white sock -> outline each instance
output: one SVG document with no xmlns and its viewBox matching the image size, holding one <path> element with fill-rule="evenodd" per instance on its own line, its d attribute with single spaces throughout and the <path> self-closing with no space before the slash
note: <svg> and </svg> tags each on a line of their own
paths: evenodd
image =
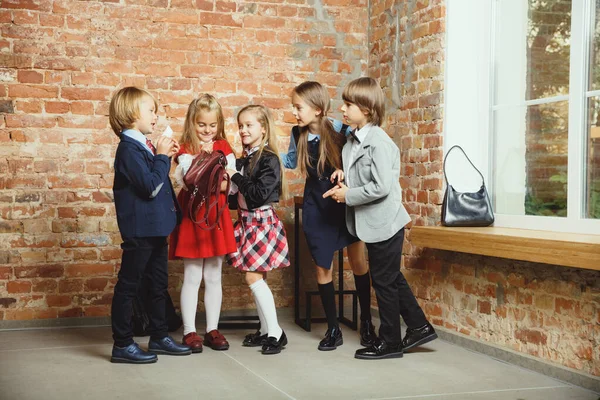
<svg viewBox="0 0 600 400">
<path fill-rule="evenodd" d="M 270 289 L 265 281 L 262 279 L 250 285 L 250 289 L 251 289 L 256 301 L 262 312 L 267 325 L 268 335 L 270 337 L 280 338 L 282 334 L 282 330 L 278 323 L 274 298 Z"/>
<path fill-rule="evenodd" d="M 207 323 L 206 328 L 206 332 L 209 332 L 218 328 L 218 324 L 220 316 L 222 301 L 222 287 L 221 280 L 223 256 L 215 256 L 217 257 L 206 258 L 204 262 L 204 277 L 205 287 L 204 302 L 206 314 L 206 319 Z"/>
<path fill-rule="evenodd" d="M 260 323 L 260 330 L 259 328 L 260 335 L 264 335 L 268 333 L 268 327 L 267 322 L 262 311 L 259 303 L 256 296 L 255 296 L 253 292 L 253 295 L 255 302 L 259 319 Z"/>
<path fill-rule="evenodd" d="M 183 332 L 184 336 L 189 333 L 196 332 L 195 322 L 198 302 L 198 293 L 202 279 L 204 259 L 184 259 L 184 280 L 181 291 L 180 302 L 184 329 L 183 327 Z"/>
</svg>

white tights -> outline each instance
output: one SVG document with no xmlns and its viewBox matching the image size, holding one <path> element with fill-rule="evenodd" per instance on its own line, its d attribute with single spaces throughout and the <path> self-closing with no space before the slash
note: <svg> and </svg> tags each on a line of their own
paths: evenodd
<svg viewBox="0 0 600 400">
<path fill-rule="evenodd" d="M 184 280 L 180 297 L 182 316 L 184 328 L 183 335 L 196 331 L 195 323 L 198 300 L 198 293 L 202 279 L 204 276 L 205 288 L 204 301 L 207 325 L 206 332 L 217 329 L 220 313 L 222 301 L 222 294 L 221 275 L 223 256 L 200 259 L 184 259 Z"/>
</svg>

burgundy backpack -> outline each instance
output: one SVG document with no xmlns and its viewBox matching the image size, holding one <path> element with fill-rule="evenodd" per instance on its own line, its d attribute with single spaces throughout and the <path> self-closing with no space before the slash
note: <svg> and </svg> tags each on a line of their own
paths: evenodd
<svg viewBox="0 0 600 400">
<path fill-rule="evenodd" d="M 227 161 L 223 151 L 217 150 L 210 153 L 202 151 L 194 158 L 190 167 L 184 177 L 184 182 L 191 195 L 188 205 L 188 213 L 191 220 L 200 228 L 204 230 L 210 230 L 217 226 L 224 210 L 228 208 L 227 203 L 220 207 L 219 202 L 220 187 L 223 180 L 227 181 L 226 195 L 229 191 L 231 181 L 226 171 Z M 209 221 L 209 214 L 212 209 L 216 209 L 216 219 L 213 221 Z M 198 214 L 200 207 L 206 203 L 204 214 L 198 220 Z"/>
</svg>

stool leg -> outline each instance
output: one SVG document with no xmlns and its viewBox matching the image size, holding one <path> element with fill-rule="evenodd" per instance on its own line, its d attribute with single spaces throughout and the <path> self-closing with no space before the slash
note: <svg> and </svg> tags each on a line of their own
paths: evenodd
<svg viewBox="0 0 600 400">
<path fill-rule="evenodd" d="M 311 300 L 311 296 L 308 292 L 306 295 L 306 316 L 305 325 L 304 329 L 309 332 L 311 331 L 312 308 Z"/>
<path fill-rule="evenodd" d="M 344 296 L 343 292 L 344 290 L 344 286 L 343 279 L 344 281 L 343 270 L 343 248 L 338 251 L 338 289 L 339 293 L 338 308 L 338 320 L 341 320 L 344 316 Z"/>
</svg>

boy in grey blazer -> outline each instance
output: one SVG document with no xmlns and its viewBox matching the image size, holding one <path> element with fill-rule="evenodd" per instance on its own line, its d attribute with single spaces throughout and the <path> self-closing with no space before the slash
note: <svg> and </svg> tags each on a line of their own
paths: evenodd
<svg viewBox="0 0 600 400">
<path fill-rule="evenodd" d="M 411 220 L 402 203 L 402 194 L 399 182 L 400 166 L 399 148 L 379 126 L 384 116 L 384 95 L 377 82 L 371 78 L 363 77 L 350 82 L 345 88 L 342 96 L 344 101 L 342 109 L 346 123 L 358 126 L 350 136 L 342 151 L 343 169 L 332 173 L 332 181 L 338 178 L 338 184 L 323 195 L 339 202 L 346 203 L 346 222 L 349 232 L 365 242 L 368 250 L 372 281 L 378 301 L 381 324 L 378 340 L 371 346 L 356 351 L 355 357 L 363 359 L 401 358 L 404 350 L 408 350 L 437 338 L 434 328 L 428 321 L 400 270 L 405 225 Z M 400 314 L 408 327 L 404 341 L 401 337 Z"/>
</svg>

